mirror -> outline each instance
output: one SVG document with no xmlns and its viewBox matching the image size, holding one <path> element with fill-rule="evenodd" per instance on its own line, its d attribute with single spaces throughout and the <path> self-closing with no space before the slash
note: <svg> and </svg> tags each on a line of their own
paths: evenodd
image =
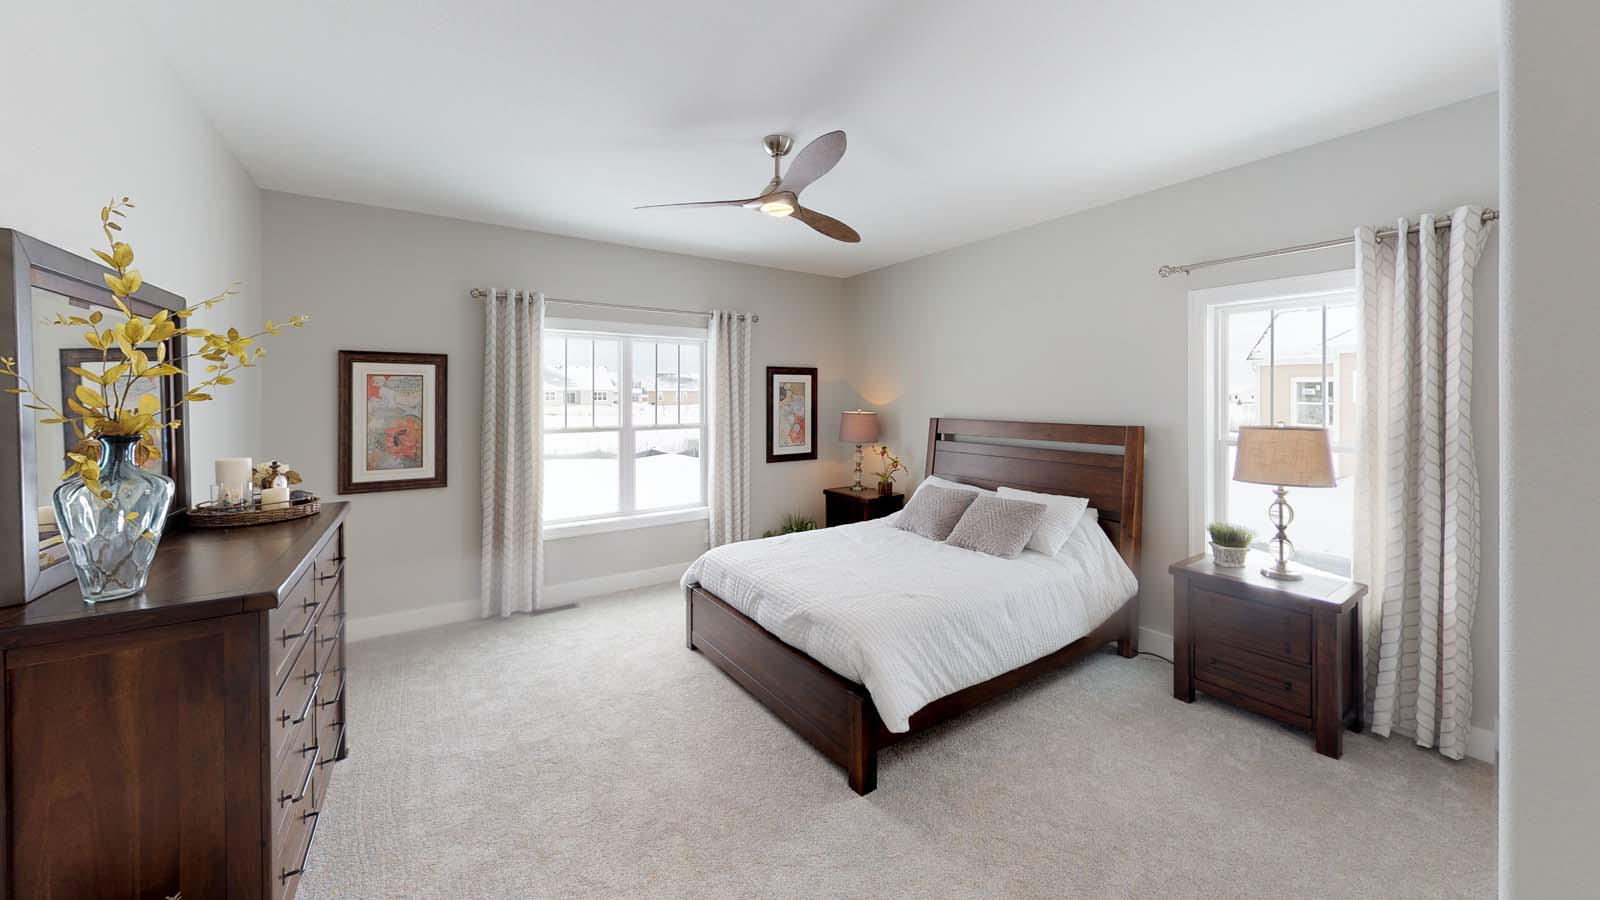
<svg viewBox="0 0 1600 900">
<path fill-rule="evenodd" d="M 103 284 L 102 274 L 110 271 L 91 261 L 12 231 L 0 229 L 0 355 L 12 356 L 39 398 L 60 410 L 84 377 L 82 372 L 99 372 L 118 362 L 85 344 L 82 327 L 52 325 L 58 316 L 85 316 L 98 309 L 120 316 L 112 297 Z M 0 447 L 0 606 L 22 604 L 74 579 L 55 519 L 51 499 L 65 469 L 65 453 L 82 439 L 69 425 L 41 423 L 50 414 L 24 408 L 16 395 L 0 393 L 0 418 L 17 422 L 15 442 L 7 434 Z M 148 460 L 144 465 L 175 480 L 173 515 L 188 506 L 187 436 L 182 429 L 162 431 L 161 458 Z M 184 307 L 183 299 L 147 284 L 128 301 L 132 311 L 144 317 Z M 127 385 L 123 405 L 136 403 L 140 393 L 156 393 L 165 410 L 184 390 L 181 379 L 144 379 Z M 167 343 L 168 358 L 182 359 L 185 339 L 177 335 Z"/>
</svg>

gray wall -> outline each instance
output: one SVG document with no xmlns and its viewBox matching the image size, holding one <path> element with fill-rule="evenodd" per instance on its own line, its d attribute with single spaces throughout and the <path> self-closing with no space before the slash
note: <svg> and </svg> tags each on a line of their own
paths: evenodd
<svg viewBox="0 0 1600 900">
<path fill-rule="evenodd" d="M 934 416 L 968 416 L 1145 425 L 1148 429 L 1143 570 L 1140 574 L 1143 624 L 1162 633 L 1171 631 L 1171 562 L 1201 549 L 1188 536 L 1188 337 L 1187 290 L 1351 266 L 1349 249 L 1204 270 L 1186 278 L 1159 279 L 1157 267 L 1346 235 L 1359 223 L 1379 224 L 1468 203 L 1493 206 L 1497 199 L 1497 105 L 1493 95 L 850 279 L 845 286 L 856 319 L 855 386 L 868 403 L 882 410 L 890 440 L 904 446 L 913 472 L 922 471 L 927 420 Z M 1492 730 L 1497 706 L 1497 437 L 1496 355 L 1497 251 L 1491 246 L 1478 273 L 1474 415 L 1484 499 L 1484 585 L 1474 628 L 1476 668 L 1474 724 Z"/>
<path fill-rule="evenodd" d="M 128 7 L 80 0 L 54 0 L 48 3 L 8 3 L 0 14 L 0 32 L 9 38 L 0 59 L 0 115 L 10 132 L 0 143 L 0 226 L 13 228 L 91 259 L 91 248 L 104 248 L 97 212 L 113 196 L 130 195 L 138 206 L 127 226 L 126 238 L 138 255 L 135 265 L 149 282 L 196 301 L 237 283 L 241 293 L 211 312 L 197 315 L 190 324 L 205 327 L 259 328 L 261 317 L 259 191 L 159 54 L 138 50 L 107 56 L 116 47 L 145 47 L 143 28 Z M 259 394 L 264 368 L 241 374 L 237 384 L 218 391 L 216 401 L 195 406 L 185 423 L 191 445 L 194 496 L 207 497 L 212 458 L 252 453 L 257 443 Z"/>
<path fill-rule="evenodd" d="M 355 495 L 349 535 L 353 565 L 349 601 L 353 620 L 475 600 L 479 591 L 481 307 L 467 293 L 480 286 L 532 288 L 554 296 L 690 310 L 733 308 L 758 314 L 751 371 L 759 382 L 767 365 L 816 365 L 820 376 L 819 461 L 765 464 L 764 394 L 752 397 L 753 519 L 758 533 L 792 511 L 821 516 L 821 487 L 845 479 L 847 448 L 836 443 L 838 412 L 853 400 L 846 387 L 847 354 L 842 283 L 833 279 L 279 193 L 263 192 L 263 256 L 267 277 L 267 315 L 282 321 L 296 311 L 313 317 L 274 358 L 263 402 L 267 454 L 295 464 L 313 488 L 332 496 L 335 486 L 337 351 L 343 348 L 449 353 L 449 488 Z M 692 561 L 706 547 L 705 522 L 548 541 L 546 585 Z"/>
<path fill-rule="evenodd" d="M 1600 298 L 1596 292 L 1595 243 L 1600 218 L 1600 81 L 1596 74 L 1595 36 L 1600 34 L 1600 4 L 1507 0 L 1503 65 L 1505 213 L 1501 384 L 1504 509 L 1502 759 L 1500 770 L 1500 897 L 1515 900 L 1595 897 L 1595 821 L 1600 812 L 1600 657 L 1594 648 L 1600 620 L 1593 570 L 1595 509 L 1600 506 L 1600 470 L 1594 465 L 1600 433 L 1594 401 L 1584 390 L 1600 376 Z"/>
</svg>

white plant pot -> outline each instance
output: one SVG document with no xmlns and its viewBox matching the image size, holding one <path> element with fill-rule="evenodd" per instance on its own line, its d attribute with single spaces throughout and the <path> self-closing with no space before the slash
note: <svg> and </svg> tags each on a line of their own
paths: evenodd
<svg viewBox="0 0 1600 900">
<path fill-rule="evenodd" d="M 1228 568 L 1241 568 L 1246 567 L 1249 547 L 1226 547 L 1213 543 L 1211 546 L 1214 563 L 1217 567 Z"/>
</svg>

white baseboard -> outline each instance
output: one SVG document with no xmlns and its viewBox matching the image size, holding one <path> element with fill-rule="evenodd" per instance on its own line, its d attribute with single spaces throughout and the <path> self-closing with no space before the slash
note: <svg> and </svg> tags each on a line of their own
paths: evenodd
<svg viewBox="0 0 1600 900">
<path fill-rule="evenodd" d="M 1173 659 L 1174 643 L 1172 635 L 1146 626 L 1139 626 L 1139 648 L 1141 652 L 1148 652 L 1157 654 L 1169 660 Z"/>
<path fill-rule="evenodd" d="M 574 603 L 583 599 L 670 582 L 677 582 L 693 562 L 687 561 L 650 568 L 618 573 L 545 586 L 543 597 L 546 605 L 555 606 Z"/>
<path fill-rule="evenodd" d="M 478 619 L 480 606 L 476 599 L 434 605 L 411 610 L 363 617 L 351 617 L 346 623 L 346 639 L 354 642 Z M 543 605 L 553 607 L 573 604 L 584 599 L 678 580 L 691 563 L 684 562 L 646 569 L 618 573 L 546 586 L 543 593 Z"/>
<path fill-rule="evenodd" d="M 1470 730 L 1467 751 L 1468 757 L 1492 764 L 1497 763 L 1497 734 L 1495 730 L 1473 726 Z M 1158 654 L 1169 659 L 1173 658 L 1174 641 L 1171 635 L 1145 626 L 1140 626 L 1140 650 Z"/>
<path fill-rule="evenodd" d="M 1492 764 L 1497 764 L 1497 752 L 1498 746 L 1497 731 L 1471 726 L 1469 733 L 1467 756 Z"/>
</svg>

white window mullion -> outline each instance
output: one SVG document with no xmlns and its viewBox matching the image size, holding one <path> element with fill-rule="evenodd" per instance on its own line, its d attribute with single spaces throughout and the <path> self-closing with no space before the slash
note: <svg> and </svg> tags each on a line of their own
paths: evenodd
<svg viewBox="0 0 1600 900">
<path fill-rule="evenodd" d="M 632 338 L 624 337 L 622 343 L 620 363 L 623 371 L 623 383 L 627 385 L 627 402 L 618 404 L 623 407 L 619 437 L 619 469 L 620 479 L 619 496 L 621 511 L 629 514 L 635 509 L 634 458 L 634 432 L 632 387 L 633 383 L 632 363 L 633 355 Z"/>
</svg>

